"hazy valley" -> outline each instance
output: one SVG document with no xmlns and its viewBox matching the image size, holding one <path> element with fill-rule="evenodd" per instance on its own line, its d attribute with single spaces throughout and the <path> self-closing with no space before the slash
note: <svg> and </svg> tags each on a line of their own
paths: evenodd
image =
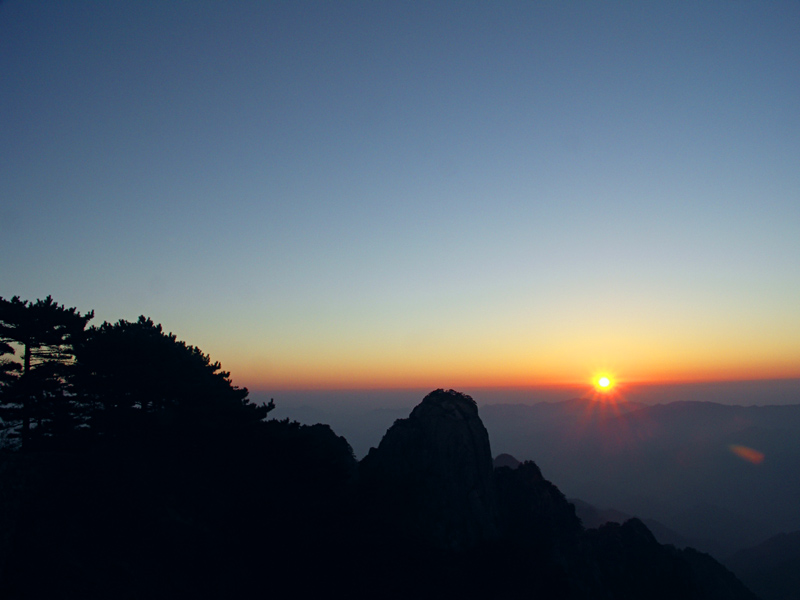
<svg viewBox="0 0 800 600">
<path fill-rule="evenodd" d="M 568 497 L 582 500 L 596 507 L 660 522 L 666 531 L 664 542 L 684 542 L 723 559 L 739 550 L 759 543 L 778 533 L 800 530 L 800 513 L 797 509 L 800 481 L 793 475 L 800 471 L 800 405 L 734 406 L 712 402 L 680 401 L 651 405 L 632 402 L 605 404 L 584 398 L 528 404 L 485 404 L 476 396 L 484 423 L 489 431 L 493 455 L 508 453 L 520 460 L 534 460 Z M 349 440 L 357 456 L 365 455 L 369 447 L 377 445 L 388 426 L 409 412 L 398 393 L 376 398 L 387 406 L 370 409 L 366 391 L 357 403 L 346 404 L 344 392 L 330 409 L 309 402 L 276 409 L 276 415 L 290 414 L 303 423 L 326 422 Z M 737 448 L 751 449 L 764 458 L 757 464 L 735 453 Z M 784 386 L 785 398 L 791 390 L 788 382 Z"/>
</svg>

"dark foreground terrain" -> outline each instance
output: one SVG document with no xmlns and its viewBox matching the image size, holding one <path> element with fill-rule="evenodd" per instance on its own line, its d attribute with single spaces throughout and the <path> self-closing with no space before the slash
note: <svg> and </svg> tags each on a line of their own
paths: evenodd
<svg viewBox="0 0 800 600">
<path fill-rule="evenodd" d="M 28 451 L 3 454 L 0 469 L 0 598 L 58 598 L 297 597 L 333 593 L 350 597 L 593 598 L 755 599 L 728 570 L 706 554 L 659 544 L 639 519 L 586 530 L 558 488 L 545 479 L 534 462 L 493 469 L 488 435 L 472 399 L 456 392 L 439 390 L 428 395 L 406 419 L 398 420 L 359 464 L 346 441 L 324 425 L 308 426 L 276 420 L 245 423 L 158 421 L 112 436 L 41 445 Z"/>
</svg>

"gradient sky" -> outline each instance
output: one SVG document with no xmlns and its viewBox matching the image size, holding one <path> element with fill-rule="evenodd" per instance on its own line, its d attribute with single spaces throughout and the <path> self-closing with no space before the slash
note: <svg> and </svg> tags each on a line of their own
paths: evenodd
<svg viewBox="0 0 800 600">
<path fill-rule="evenodd" d="M 800 2 L 291 2 L 5 1 L 0 6 L 0 295 L 54 299 L 111 321 L 145 314 L 223 363 L 237 384 L 257 388 L 528 385 L 584 381 L 603 368 L 622 379 L 663 381 L 800 376 Z"/>
</svg>

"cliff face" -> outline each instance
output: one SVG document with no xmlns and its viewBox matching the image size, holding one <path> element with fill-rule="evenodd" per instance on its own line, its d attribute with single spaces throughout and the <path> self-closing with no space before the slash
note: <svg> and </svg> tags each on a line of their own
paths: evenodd
<svg viewBox="0 0 800 600">
<path fill-rule="evenodd" d="M 469 396 L 453 391 L 436 390 L 424 398 L 407 419 L 398 419 L 387 432 L 377 448 L 372 448 L 361 464 L 362 481 L 376 496 L 392 520 L 408 534 L 431 543 L 439 548 L 465 549 L 498 536 L 497 504 L 493 482 L 493 468 L 488 433 L 478 415 L 477 405 Z"/>
<path fill-rule="evenodd" d="M 525 461 L 515 468 L 499 467 L 495 469 L 495 484 L 499 501 L 501 532 L 503 537 L 529 547 L 548 548 L 575 544 L 583 530 L 581 523 L 576 514 L 574 505 L 570 504 L 557 487 L 545 479 L 537 465 L 531 461 Z"/>
</svg>

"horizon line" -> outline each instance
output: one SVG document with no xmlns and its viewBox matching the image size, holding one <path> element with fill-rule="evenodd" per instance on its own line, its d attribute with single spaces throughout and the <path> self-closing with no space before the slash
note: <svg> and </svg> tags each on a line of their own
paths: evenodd
<svg viewBox="0 0 800 600">
<path fill-rule="evenodd" d="M 290 392 L 317 392 L 326 391 L 349 392 L 420 390 L 451 389 L 506 390 L 551 389 L 562 389 L 590 387 L 592 383 L 588 381 L 576 382 L 517 384 L 500 384 L 492 385 L 478 384 L 474 385 L 468 384 L 457 386 L 448 385 L 432 387 L 428 385 L 362 385 L 343 386 L 339 385 L 312 385 L 307 387 L 279 385 L 275 387 L 257 386 L 246 386 L 250 392 L 285 391 Z M 641 387 L 697 385 L 765 383 L 788 382 L 800 382 L 800 375 L 795 377 L 737 378 L 713 379 L 641 380 L 631 380 L 617 379 L 618 385 L 626 387 L 636 386 Z"/>
</svg>

